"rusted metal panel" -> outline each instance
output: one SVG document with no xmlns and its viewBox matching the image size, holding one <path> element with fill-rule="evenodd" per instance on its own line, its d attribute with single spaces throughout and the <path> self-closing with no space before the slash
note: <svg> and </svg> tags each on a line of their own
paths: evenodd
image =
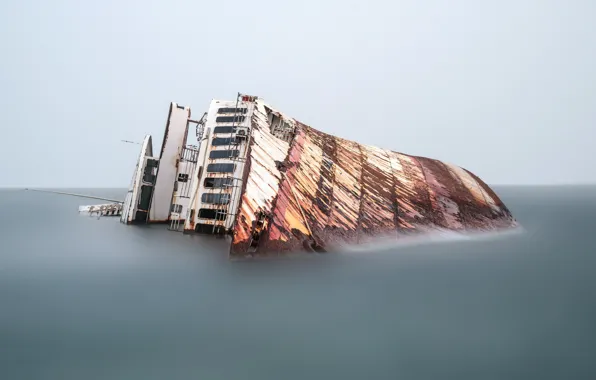
<svg viewBox="0 0 596 380">
<path fill-rule="evenodd" d="M 372 146 L 364 145 L 360 145 L 362 168 L 362 174 L 361 178 L 362 190 L 359 224 L 360 229 L 359 238 L 359 242 L 363 243 L 370 241 L 370 239 L 379 236 L 391 235 L 396 236 L 397 230 L 395 219 L 395 212 L 393 192 L 394 184 L 393 173 L 390 160 L 386 151 Z"/>
<path fill-rule="evenodd" d="M 251 120 L 251 141 L 248 151 L 243 174 L 243 190 L 234 226 L 234 233 L 231 249 L 232 254 L 241 254 L 247 251 L 251 238 L 252 231 L 255 225 L 257 213 L 261 212 L 272 213 L 274 201 L 278 198 L 279 186 L 282 175 L 275 163 L 284 161 L 288 154 L 289 143 L 273 136 L 270 132 L 266 110 L 262 102 L 257 102 Z"/>
<path fill-rule="evenodd" d="M 511 213 L 507 207 L 498 196 L 487 184 L 474 174 L 466 170 L 467 173 L 473 178 L 474 178 L 485 198 L 493 211 L 492 216 L 492 222 L 495 228 L 506 228 L 511 225 L 515 225 L 517 224 Z"/>
<path fill-rule="evenodd" d="M 295 136 L 294 142 L 290 149 L 289 153 L 283 164 L 285 168 L 285 180 L 281 182 L 278 194 L 272 214 L 272 219 L 268 235 L 268 239 L 263 242 L 263 247 L 275 250 L 277 245 L 278 251 L 284 251 L 296 249 L 301 246 L 302 242 L 301 237 L 306 236 L 310 236 L 309 228 L 299 207 L 297 189 L 291 190 L 296 185 L 300 159 L 305 148 L 305 134 L 301 132 Z"/>
<path fill-rule="evenodd" d="M 490 230 L 496 227 L 491 221 L 494 217 L 495 205 L 493 201 L 488 199 L 474 178 L 465 170 L 455 165 L 444 163 L 454 177 L 458 179 L 457 188 L 458 186 L 458 194 L 461 199 L 462 203 L 461 209 L 467 221 L 468 229 L 477 230 Z"/>
<path fill-rule="evenodd" d="M 395 194 L 397 203 L 398 225 L 399 229 L 402 234 L 426 231 L 431 229 L 435 229 L 434 213 L 430 203 L 429 190 L 423 173 L 416 159 L 410 156 L 395 152 L 388 152 L 392 168 L 395 184 Z"/>
<path fill-rule="evenodd" d="M 428 184 L 432 207 L 435 212 L 435 224 L 446 229 L 463 230 L 465 222 L 462 217 L 454 188 L 454 184 L 455 180 L 441 162 L 431 159 L 423 157 L 417 157 L 417 160 L 420 164 L 424 173 L 426 182 Z"/>
<path fill-rule="evenodd" d="M 290 183 L 290 188 L 294 190 L 291 194 L 299 204 L 306 219 L 303 223 L 315 234 L 315 238 L 320 236 L 326 224 L 326 217 L 322 211 L 317 198 L 319 191 L 319 184 L 322 170 L 323 160 L 323 152 L 316 134 L 311 133 L 305 128 L 300 128 L 305 135 L 303 153 L 300 159 L 293 185 Z"/>
<path fill-rule="evenodd" d="M 412 156 L 357 143 L 326 134 L 275 112 L 287 121 L 294 124 L 294 136 L 290 144 L 275 135 L 265 117 L 253 116 L 250 149 L 244 173 L 245 184 L 240 207 L 233 231 L 234 236 L 230 252 L 230 258 L 245 257 L 249 252 L 254 256 L 268 256 L 297 251 L 331 250 L 341 245 L 370 242 L 379 237 L 399 238 L 410 233 L 423 233 L 439 229 L 459 231 L 473 231 L 512 227 L 517 224 L 496 194 L 477 177 L 464 169 L 432 159 Z"/>
<path fill-rule="evenodd" d="M 359 146 L 354 142 L 338 138 L 334 138 L 335 142 L 335 153 L 333 191 L 332 209 L 328 224 L 329 228 L 334 231 L 333 236 L 337 239 L 346 243 L 357 243 L 358 239 L 360 207 L 360 201 L 362 194 L 361 176 L 362 178 L 361 155 Z"/>
</svg>

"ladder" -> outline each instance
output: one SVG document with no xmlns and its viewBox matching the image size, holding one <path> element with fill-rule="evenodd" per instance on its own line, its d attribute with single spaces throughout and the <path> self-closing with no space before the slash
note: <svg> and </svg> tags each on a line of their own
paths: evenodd
<svg viewBox="0 0 596 380">
<path fill-rule="evenodd" d="M 196 145 L 187 145 L 182 148 L 177 162 L 184 162 L 191 163 L 187 166 L 187 170 L 188 177 L 186 181 L 179 181 L 179 178 L 176 178 L 176 185 L 172 199 L 172 207 L 178 208 L 170 211 L 170 225 L 169 230 L 176 231 L 180 231 L 180 225 L 182 220 L 182 214 L 183 208 L 178 207 L 177 199 L 186 199 L 188 203 L 187 208 L 191 207 L 190 200 L 190 193 L 192 189 L 192 176 L 198 163 L 198 158 L 201 142 L 203 137 L 206 120 L 208 114 L 206 111 L 199 120 L 187 119 L 187 133 L 190 128 L 190 123 L 195 124 L 195 129 Z"/>
<path fill-rule="evenodd" d="M 199 151 L 197 147 L 187 146 L 182 148 L 179 159 L 179 163 L 186 163 L 186 173 L 182 173 L 178 172 L 178 176 L 176 179 L 176 187 L 172 201 L 172 206 L 177 208 L 171 211 L 171 221 L 169 229 L 173 231 L 181 231 L 180 227 L 182 219 L 182 214 L 184 207 L 177 201 L 180 199 L 184 199 L 187 206 L 185 207 L 190 207 L 190 198 L 192 187 L 192 175 L 197 167 Z M 185 180 L 182 182 L 180 176 L 181 174 L 186 176 Z"/>
<path fill-rule="evenodd" d="M 248 99 L 247 96 L 237 93 L 236 103 L 233 114 L 232 121 L 232 127 L 229 136 L 229 143 L 226 149 L 231 152 L 234 147 L 238 148 L 238 155 L 233 155 L 229 158 L 234 164 L 234 170 L 231 175 L 225 176 L 226 182 L 219 188 L 219 197 L 218 206 L 212 232 L 214 234 L 221 234 L 227 232 L 226 223 L 230 216 L 232 219 L 232 224 L 229 229 L 232 229 L 235 222 L 236 210 L 230 213 L 230 208 L 242 186 L 242 178 L 237 178 L 233 176 L 238 164 L 246 162 L 246 155 L 248 148 L 250 137 L 250 131 L 248 127 L 245 135 L 239 134 L 240 122 L 243 113 L 238 113 L 238 106 L 241 99 Z M 257 97 L 248 97 L 253 100 Z M 223 194 L 228 194 L 227 198 Z"/>
</svg>

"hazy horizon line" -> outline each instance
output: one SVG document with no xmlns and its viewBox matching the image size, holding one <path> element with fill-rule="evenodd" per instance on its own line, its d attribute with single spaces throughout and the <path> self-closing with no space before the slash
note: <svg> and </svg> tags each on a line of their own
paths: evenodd
<svg viewBox="0 0 596 380">
<path fill-rule="evenodd" d="M 596 182 L 579 182 L 575 183 L 555 183 L 551 184 L 543 183 L 528 184 L 528 183 L 519 184 L 509 183 L 511 184 L 497 183 L 486 183 L 490 187 L 557 187 L 580 186 L 596 186 Z M 0 189 L 20 189 L 24 190 L 29 189 L 121 189 L 128 190 L 127 186 L 118 187 L 120 186 L 0 186 Z"/>
</svg>

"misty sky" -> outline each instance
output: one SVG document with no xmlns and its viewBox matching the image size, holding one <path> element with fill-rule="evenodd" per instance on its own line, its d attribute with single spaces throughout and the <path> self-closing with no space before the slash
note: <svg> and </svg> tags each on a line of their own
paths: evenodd
<svg viewBox="0 0 596 380">
<path fill-rule="evenodd" d="M 141 141 L 146 132 L 154 136 L 154 146 L 160 145 L 170 100 L 190 106 L 194 116 L 200 117 L 213 97 L 233 99 L 238 91 L 260 96 L 287 114 L 324 132 L 401 152 L 440 159 L 469 169 L 491 184 L 542 184 L 596 182 L 596 20 L 596 1 L 500 0 L 290 1 L 74 1 L 49 1 L 5 0 L 0 3 L 0 111 L 1 117 L 0 186 L 95 187 L 128 187 L 140 146 L 122 143 L 121 139 Z"/>
</svg>

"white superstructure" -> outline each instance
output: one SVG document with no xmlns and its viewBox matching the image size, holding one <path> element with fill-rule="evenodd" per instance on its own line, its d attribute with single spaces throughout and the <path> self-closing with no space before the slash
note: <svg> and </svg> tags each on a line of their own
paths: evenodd
<svg viewBox="0 0 596 380">
<path fill-rule="evenodd" d="M 199 121 L 192 120 L 190 108 L 171 103 L 160 154 L 154 157 L 150 135 L 146 136 L 139 159 L 123 209 L 121 221 L 128 224 L 141 223 L 170 223 L 172 229 L 178 230 L 182 227 L 186 232 L 223 233 L 232 228 L 241 197 L 242 179 L 249 145 L 251 120 L 257 97 L 238 94 L 237 100 L 212 100 L 207 111 Z M 192 144 L 188 144 L 192 124 L 196 125 L 196 140 Z"/>
<path fill-rule="evenodd" d="M 181 106 L 175 103 L 171 103 L 167 122 L 159 158 L 159 165 L 150 208 L 149 219 L 153 222 L 166 222 L 170 220 L 170 214 L 172 210 L 172 198 L 178 178 L 180 157 L 186 144 L 188 129 L 188 121 L 190 118 L 190 108 Z"/>
<path fill-rule="evenodd" d="M 212 100 L 207 114 L 205 124 L 206 137 L 201 144 L 201 161 L 197 166 L 195 173 L 196 184 L 193 188 L 193 200 L 191 210 L 185 224 L 185 230 L 208 233 L 220 233 L 232 227 L 241 194 L 242 179 L 250 135 L 249 130 L 255 97 L 240 97 L 238 101 Z"/>
</svg>

